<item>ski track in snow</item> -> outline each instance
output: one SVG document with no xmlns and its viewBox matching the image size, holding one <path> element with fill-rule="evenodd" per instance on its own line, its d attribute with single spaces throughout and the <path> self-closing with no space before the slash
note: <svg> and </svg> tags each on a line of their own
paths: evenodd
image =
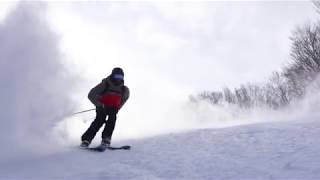
<svg viewBox="0 0 320 180">
<path fill-rule="evenodd" d="M 257 124 L 220 129 L 204 129 L 175 134 L 170 134 L 146 139 L 123 142 L 117 144 L 132 144 L 132 151 L 107 151 L 103 153 L 89 152 L 73 147 L 66 147 L 66 151 L 38 157 L 31 157 L 9 162 L 1 162 L 0 167 L 0 179 L 78 179 L 82 180 L 99 179 L 320 179 L 320 122 L 315 121 L 297 122 L 288 122 Z"/>
</svg>

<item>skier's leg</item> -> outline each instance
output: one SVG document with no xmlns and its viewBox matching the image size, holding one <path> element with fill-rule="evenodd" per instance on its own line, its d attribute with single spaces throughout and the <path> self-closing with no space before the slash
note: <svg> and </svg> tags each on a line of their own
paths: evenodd
<svg viewBox="0 0 320 180">
<path fill-rule="evenodd" d="M 108 139 L 110 141 L 115 127 L 117 116 L 117 110 L 115 109 L 109 109 L 108 112 L 108 121 L 107 119 L 105 127 L 102 133 L 102 139 L 105 140 L 103 139 Z"/>
<path fill-rule="evenodd" d="M 104 123 L 106 118 L 106 113 L 105 113 L 103 108 L 101 107 L 97 107 L 96 112 L 96 117 L 94 121 L 92 122 L 90 126 L 85 133 L 81 136 L 82 141 L 87 141 L 91 142 L 93 138 L 94 138 L 96 134 Z"/>
</svg>

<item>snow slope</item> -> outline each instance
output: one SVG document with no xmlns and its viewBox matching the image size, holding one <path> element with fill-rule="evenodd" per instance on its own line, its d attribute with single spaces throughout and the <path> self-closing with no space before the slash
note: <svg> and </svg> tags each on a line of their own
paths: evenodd
<svg viewBox="0 0 320 180">
<path fill-rule="evenodd" d="M 81 150 L 74 146 L 63 147 L 63 151 L 43 156 L 32 157 L 6 162 L 0 162 L 0 179 L 107 179 L 320 179 L 320 121 L 304 121 L 269 123 L 242 126 L 220 129 L 205 129 L 175 134 L 169 134 L 141 140 L 135 140 L 124 142 L 115 142 L 114 146 L 130 143 L 134 148 L 130 151 L 108 151 L 104 153 L 97 153 Z"/>
</svg>

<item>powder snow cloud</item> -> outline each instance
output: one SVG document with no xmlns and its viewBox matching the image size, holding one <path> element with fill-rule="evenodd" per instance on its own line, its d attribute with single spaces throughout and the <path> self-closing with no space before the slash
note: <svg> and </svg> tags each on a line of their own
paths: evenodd
<svg viewBox="0 0 320 180">
<path fill-rule="evenodd" d="M 1 86 L 0 97 L 1 101 L 0 108 L 1 115 L 0 140 L 3 146 L 8 147 L 3 150 L 2 157 L 9 155 L 7 153 L 19 152 L 19 147 L 23 147 L 24 151 L 31 150 L 31 146 L 48 146 L 48 138 L 51 130 L 60 117 L 70 111 L 73 106 L 69 97 L 74 87 L 74 80 L 75 76 L 70 75 L 62 62 L 63 56 L 59 51 L 59 42 L 57 36 L 51 31 L 46 19 L 46 3 L 25 2 L 21 2 L 9 13 L 0 26 L 0 78 Z"/>
</svg>

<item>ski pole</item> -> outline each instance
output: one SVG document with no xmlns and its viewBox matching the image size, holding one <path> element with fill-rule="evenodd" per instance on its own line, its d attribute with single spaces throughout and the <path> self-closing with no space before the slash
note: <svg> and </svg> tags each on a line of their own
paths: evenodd
<svg viewBox="0 0 320 180">
<path fill-rule="evenodd" d="M 97 109 L 95 108 L 91 109 L 78 112 L 72 114 L 72 117 L 74 115 L 83 113 L 91 111 Z"/>
</svg>

